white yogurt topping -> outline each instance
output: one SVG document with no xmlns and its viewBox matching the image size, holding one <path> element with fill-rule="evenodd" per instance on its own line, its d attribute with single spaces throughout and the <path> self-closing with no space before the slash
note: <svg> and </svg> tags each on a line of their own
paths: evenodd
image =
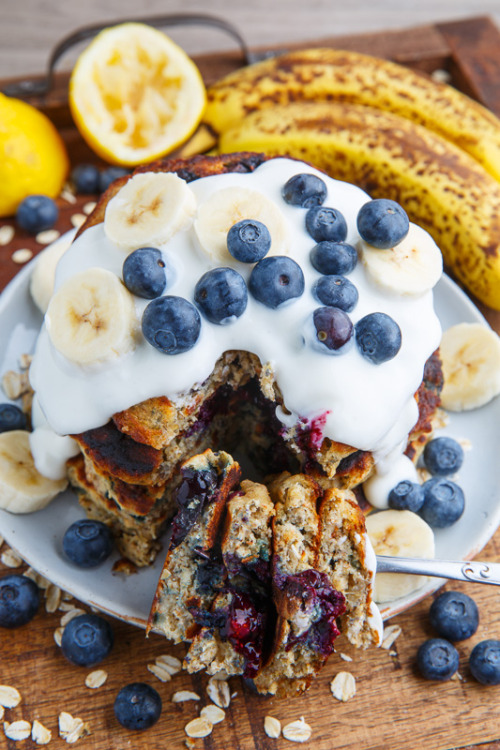
<svg viewBox="0 0 500 750">
<path fill-rule="evenodd" d="M 32 422 L 33 430 L 29 435 L 30 447 L 37 470 L 44 476 L 54 480 L 62 479 L 67 476 L 66 462 L 80 452 L 78 444 L 71 437 L 59 435 L 53 431 L 45 418 L 35 394 L 32 404 Z"/>
<path fill-rule="evenodd" d="M 375 473 L 370 478 L 364 482 L 363 487 L 364 493 L 366 498 L 371 505 L 379 509 L 385 509 L 389 508 L 388 498 L 391 491 L 400 481 L 408 480 L 417 484 L 419 481 L 417 471 L 412 461 L 406 455 L 400 454 L 392 457 L 392 460 L 384 462 L 384 466 L 377 465 Z"/>
<path fill-rule="evenodd" d="M 178 403 L 185 401 L 192 387 L 208 378 L 217 359 L 228 349 L 248 350 L 258 355 L 262 363 L 271 363 L 287 407 L 296 419 L 312 420 L 320 416 L 325 437 L 385 456 L 403 441 L 417 420 L 417 408 L 413 396 L 421 383 L 425 361 L 439 345 L 441 328 L 433 307 L 432 291 L 416 297 L 389 294 L 370 281 L 360 262 L 349 277 L 359 291 L 359 302 L 349 315 L 353 323 L 370 312 L 384 312 L 396 320 L 402 331 L 402 347 L 394 359 L 377 366 L 363 358 L 354 343 L 344 355 L 332 355 L 308 342 L 312 312 L 322 305 L 312 295 L 313 284 L 322 276 L 310 264 L 309 253 L 316 243 L 305 230 L 305 209 L 287 205 L 280 196 L 283 184 L 300 171 L 320 175 L 329 189 L 324 205 L 340 209 L 348 224 L 347 242 L 355 245 L 359 239 L 356 227 L 356 215 L 369 196 L 355 186 L 334 180 L 308 166 L 292 160 L 276 159 L 265 163 L 252 173 L 216 175 L 189 183 L 199 204 L 217 191 L 237 185 L 260 191 L 279 207 L 290 229 L 290 254 L 301 266 L 306 282 L 303 296 L 274 311 L 249 296 L 247 308 L 241 317 L 228 325 L 218 326 L 203 319 L 200 338 L 192 349 L 179 355 L 165 355 L 141 339 L 135 351 L 99 367 L 84 369 L 64 359 L 52 346 L 44 326 L 39 337 L 30 376 L 41 407 L 52 430 L 62 436 L 104 425 L 114 413 L 151 397 L 163 395 Z M 194 287 L 203 273 L 218 264 L 201 249 L 192 226 L 180 232 L 160 248 L 164 256 L 169 278 L 165 294 L 182 296 L 193 303 Z M 98 265 L 120 275 L 126 253 L 106 237 L 102 223 L 87 230 L 76 240 L 57 265 L 56 290 L 70 275 Z M 248 280 L 253 265 L 231 260 L 226 263 L 233 266 Z M 148 301 L 134 298 L 139 321 Z M 35 454 L 40 450 L 37 439 L 32 442 Z"/>
</svg>

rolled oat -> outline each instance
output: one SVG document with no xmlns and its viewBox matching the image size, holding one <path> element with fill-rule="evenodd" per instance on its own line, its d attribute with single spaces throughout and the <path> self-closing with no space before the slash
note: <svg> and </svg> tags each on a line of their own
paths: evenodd
<svg viewBox="0 0 500 750">
<path fill-rule="evenodd" d="M 185 690 L 180 690 L 182 691 L 177 691 L 173 694 L 171 699 L 173 703 L 178 703 L 192 700 L 197 701 L 201 699 L 197 693 L 191 691 Z"/>
<path fill-rule="evenodd" d="M 212 733 L 213 726 L 210 722 L 204 719 L 200 718 L 196 718 L 189 722 L 185 727 L 185 732 L 189 737 L 194 738 L 202 738 L 207 736 Z"/>
<path fill-rule="evenodd" d="M 59 230 L 53 229 L 49 229 L 38 233 L 35 238 L 37 243 L 41 244 L 46 245 L 50 244 L 59 238 L 60 234 Z"/>
<path fill-rule="evenodd" d="M 15 688 L 7 685 L 0 685 L 0 706 L 7 708 L 13 708 L 17 706 L 21 701 L 21 695 L 19 691 Z"/>
<path fill-rule="evenodd" d="M 279 720 L 269 715 L 264 718 L 264 729 L 267 736 L 271 738 L 276 739 L 280 737 L 281 731 L 281 724 Z"/>
<path fill-rule="evenodd" d="M 356 695 L 356 684 L 354 676 L 348 672 L 339 672 L 331 682 L 330 687 L 333 697 L 340 701 L 345 702 Z"/>
<path fill-rule="evenodd" d="M 15 230 L 13 226 L 9 225 L 5 225 L 0 228 L 0 246 L 5 246 L 9 244 L 13 239 L 15 234 Z"/>
<path fill-rule="evenodd" d="M 214 704 L 210 704 L 202 708 L 200 712 L 200 718 L 204 719 L 213 725 L 222 722 L 225 718 L 225 711 Z"/>
<path fill-rule="evenodd" d="M 209 697 L 215 704 L 221 708 L 228 708 L 231 700 L 229 686 L 226 680 L 218 679 L 214 676 L 209 679 L 207 687 L 207 693 Z"/>
<path fill-rule="evenodd" d="M 29 261 L 33 256 L 33 251 L 28 248 L 22 248 L 15 250 L 12 254 L 11 258 L 13 262 L 20 265 L 25 263 Z"/>
<path fill-rule="evenodd" d="M 36 744 L 41 745 L 45 745 L 49 743 L 51 739 L 52 735 L 51 731 L 47 728 L 40 722 L 36 719 L 35 719 L 32 726 L 31 734 L 31 738 Z"/>
<path fill-rule="evenodd" d="M 88 724 L 84 722 L 81 718 L 74 717 L 67 712 L 61 712 L 58 719 L 59 727 L 59 734 L 61 738 L 65 740 L 68 744 L 72 744 L 86 735 L 90 734 L 90 730 Z"/>
<path fill-rule="evenodd" d="M 17 568 L 21 566 L 23 562 L 22 558 L 13 550 L 10 547 L 1 553 L 0 559 L 3 565 L 9 568 Z"/>
<path fill-rule="evenodd" d="M 11 723 L 4 721 L 4 732 L 6 737 L 15 741 L 20 741 L 29 738 L 31 734 L 31 726 L 30 722 L 23 720 L 19 720 Z"/>
<path fill-rule="evenodd" d="M 403 631 L 399 625 L 391 625 L 384 627 L 383 638 L 381 645 L 381 649 L 382 648 L 389 650 L 401 633 Z"/>
<path fill-rule="evenodd" d="M 99 669 L 91 672 L 86 676 L 85 683 L 86 686 L 91 689 L 96 689 L 102 686 L 106 682 L 108 674 L 105 670 Z"/>
<path fill-rule="evenodd" d="M 310 739 L 312 732 L 311 728 L 305 721 L 303 716 L 301 718 L 284 726 L 282 732 L 285 739 L 296 742 L 305 742 Z"/>
</svg>

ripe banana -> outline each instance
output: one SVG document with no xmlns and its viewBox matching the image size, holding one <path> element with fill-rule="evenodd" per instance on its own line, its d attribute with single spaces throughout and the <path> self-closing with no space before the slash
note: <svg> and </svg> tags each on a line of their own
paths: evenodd
<svg viewBox="0 0 500 750">
<path fill-rule="evenodd" d="M 452 142 L 467 152 L 495 177 L 500 180 L 500 121 L 491 112 L 449 85 L 438 83 L 401 65 L 355 52 L 320 48 L 293 52 L 267 60 L 231 73 L 208 89 L 208 102 L 203 121 L 219 134 L 238 124 L 251 112 L 306 100 L 343 102 L 370 106 L 377 109 L 394 113 L 423 126 Z"/>
<path fill-rule="evenodd" d="M 85 366 L 110 360 L 131 351 L 135 346 L 137 323 L 133 298 L 117 276 L 108 270 L 95 267 L 78 273 L 66 280 L 51 298 L 45 317 L 45 323 L 49 337 L 54 347 L 69 360 L 79 365 Z"/>
<path fill-rule="evenodd" d="M 201 246 L 212 258 L 218 262 L 226 263 L 234 260 L 227 250 L 227 235 L 230 228 L 239 221 L 245 219 L 252 219 L 260 221 L 268 228 L 272 241 L 268 255 L 282 255 L 287 253 L 289 249 L 289 238 L 285 219 L 277 205 L 261 193 L 254 190 L 242 187 L 231 187 L 222 189 L 209 196 L 199 207 L 198 214 L 194 224 L 195 233 Z"/>
<path fill-rule="evenodd" d="M 65 489 L 67 485 L 67 479 L 53 480 L 41 475 L 36 468 L 30 450 L 29 435 L 28 431 L 16 430 L 0 433 L 0 508 L 16 514 L 30 513 L 44 508 L 54 497 Z"/>
<path fill-rule="evenodd" d="M 486 404 L 500 393 L 500 337 L 487 326 L 477 323 L 462 323 L 446 329 L 443 334 L 440 349 L 444 379 L 444 384 L 441 399 L 443 408 L 452 411 L 461 411 L 477 408 Z"/>
<path fill-rule="evenodd" d="M 430 526 L 418 515 L 406 510 L 384 510 L 379 512 L 369 514 L 366 518 L 366 527 L 368 535 L 376 554 L 390 556 L 433 558 L 435 553 L 434 534 Z M 390 602 L 410 594 L 423 586 L 428 581 L 427 577 L 407 574 L 377 573 L 375 579 L 374 596 L 375 602 Z"/>
<path fill-rule="evenodd" d="M 411 220 L 429 232 L 443 253 L 444 261 L 455 277 L 483 302 L 500 310 L 500 184 L 466 153 L 436 134 L 399 116 L 361 105 L 317 102 L 300 102 L 254 112 L 237 126 L 221 134 L 219 144 L 220 152 L 247 150 L 261 151 L 270 155 L 288 155 L 309 161 L 335 178 L 359 185 L 373 197 L 383 197 L 396 200 L 405 208 Z"/>
<path fill-rule="evenodd" d="M 196 210 L 196 198 L 186 182 L 173 173 L 149 172 L 133 175 L 109 202 L 105 209 L 104 230 L 108 238 L 126 250 L 130 250 L 149 245 L 155 246 L 166 242 L 175 234 L 190 225 Z"/>
</svg>

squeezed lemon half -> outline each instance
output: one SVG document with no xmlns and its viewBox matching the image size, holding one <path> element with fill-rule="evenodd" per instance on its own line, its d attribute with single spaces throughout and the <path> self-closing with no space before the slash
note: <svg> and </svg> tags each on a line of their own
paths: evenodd
<svg viewBox="0 0 500 750">
<path fill-rule="evenodd" d="M 126 23 L 103 30 L 79 56 L 70 78 L 69 101 L 73 119 L 82 136 L 96 153 L 110 163 L 131 166 L 147 162 L 167 154 L 187 140 L 196 129 L 202 117 L 206 102 L 206 91 L 200 72 L 189 56 L 164 33 L 147 25 L 138 23 Z"/>
</svg>

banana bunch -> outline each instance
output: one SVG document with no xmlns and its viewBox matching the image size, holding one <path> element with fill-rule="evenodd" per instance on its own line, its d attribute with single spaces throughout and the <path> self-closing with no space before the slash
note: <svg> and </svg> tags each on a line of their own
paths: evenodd
<svg viewBox="0 0 500 750">
<path fill-rule="evenodd" d="M 358 184 L 373 197 L 391 198 L 402 204 L 412 221 L 426 229 L 440 247 L 447 269 L 482 302 L 495 309 L 500 309 L 500 121 L 484 108 L 451 87 L 437 83 L 399 65 L 356 53 L 317 49 L 292 53 L 236 71 L 210 88 L 204 122 L 218 135 L 218 151 L 256 150 L 271 155 L 288 155 L 309 161 L 335 178 Z"/>
</svg>

